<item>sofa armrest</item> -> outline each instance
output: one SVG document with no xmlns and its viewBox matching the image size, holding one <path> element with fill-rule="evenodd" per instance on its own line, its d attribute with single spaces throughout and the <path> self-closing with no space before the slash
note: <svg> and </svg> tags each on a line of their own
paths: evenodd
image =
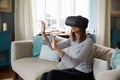
<svg viewBox="0 0 120 80">
<path fill-rule="evenodd" d="M 97 73 L 96 80 L 120 80 L 120 69 L 114 69 L 116 70 L 111 70 L 99 73 L 98 75 Z"/>
<path fill-rule="evenodd" d="M 27 40 L 25 41 L 13 41 L 11 45 L 11 62 L 16 60 L 19 59 L 27 57 L 32 57 L 32 40 Z"/>
</svg>

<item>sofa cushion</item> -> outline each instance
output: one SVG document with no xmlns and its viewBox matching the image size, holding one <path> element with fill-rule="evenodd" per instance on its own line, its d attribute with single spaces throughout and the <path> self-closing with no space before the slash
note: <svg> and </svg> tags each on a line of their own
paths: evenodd
<svg viewBox="0 0 120 80">
<path fill-rule="evenodd" d="M 25 58 L 19 59 L 15 61 L 12 62 L 12 66 L 13 70 L 19 74 L 24 80 L 39 80 L 42 74 L 45 72 L 49 71 L 53 69 L 56 69 L 56 64 L 58 63 L 51 61 L 42 60 L 38 58 L 34 58 L 30 57 L 32 58 Z"/>
<path fill-rule="evenodd" d="M 111 62 L 110 60 L 111 64 L 112 69 L 120 69 L 120 49 L 116 48 L 118 49 L 115 49 L 113 54 L 111 58 Z"/>
<path fill-rule="evenodd" d="M 34 57 L 39 57 L 41 50 L 42 46 L 44 42 L 42 38 L 42 36 L 34 36 L 33 39 L 33 43 L 32 41 L 33 46 L 32 53 Z M 55 37 L 57 44 L 58 44 L 68 39 L 62 37 L 56 36 L 56 39 Z M 47 36 L 50 41 L 52 38 L 51 36 Z"/>
<path fill-rule="evenodd" d="M 110 62 L 111 57 L 113 53 L 114 49 L 107 47 L 96 44 L 95 43 L 93 49 L 94 57 L 97 58 L 102 59 Z"/>
<path fill-rule="evenodd" d="M 33 47 L 32 52 L 34 53 L 32 53 L 34 57 L 35 57 L 39 56 L 40 52 L 43 42 L 42 37 L 40 36 L 34 36 L 33 39 L 33 43 L 32 41 Z"/>
<path fill-rule="evenodd" d="M 93 68 L 93 69 L 94 76 L 95 80 L 98 73 L 106 71 L 110 69 L 110 66 L 108 61 L 105 61 L 101 59 L 95 58 L 94 57 Z"/>
<path fill-rule="evenodd" d="M 46 45 L 42 45 L 42 46 L 39 57 L 41 59 L 53 61 L 59 62 L 60 57 L 59 57 L 57 52 L 53 50 L 48 46 Z"/>
</svg>

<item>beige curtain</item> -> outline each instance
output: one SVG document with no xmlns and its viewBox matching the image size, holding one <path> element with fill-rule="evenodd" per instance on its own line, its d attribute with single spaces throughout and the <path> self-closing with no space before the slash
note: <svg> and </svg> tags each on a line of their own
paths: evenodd
<svg viewBox="0 0 120 80">
<path fill-rule="evenodd" d="M 111 43 L 110 38 L 110 0 L 98 0 L 98 23 L 96 33 L 96 43 L 104 46 L 110 47 L 110 41 Z"/>
<path fill-rule="evenodd" d="M 31 0 L 15 0 L 15 40 L 28 40 L 32 39 L 33 33 L 33 22 L 32 19 L 33 21 L 32 16 L 32 11 L 31 4 Z"/>
</svg>

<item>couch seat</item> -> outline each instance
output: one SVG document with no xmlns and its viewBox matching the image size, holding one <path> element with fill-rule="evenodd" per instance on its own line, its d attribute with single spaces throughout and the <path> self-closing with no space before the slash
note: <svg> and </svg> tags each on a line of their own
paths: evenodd
<svg viewBox="0 0 120 80">
<path fill-rule="evenodd" d="M 39 80 L 41 75 L 45 72 L 48 71 L 49 71 L 53 69 L 57 69 L 56 64 L 58 63 L 53 61 L 48 61 L 37 58 L 30 57 L 32 58 L 24 58 L 16 60 L 12 62 L 13 65 L 11 66 L 15 69 L 12 69 L 18 73 L 16 74 L 18 74 L 23 78 L 25 79 L 23 80 Z"/>
</svg>

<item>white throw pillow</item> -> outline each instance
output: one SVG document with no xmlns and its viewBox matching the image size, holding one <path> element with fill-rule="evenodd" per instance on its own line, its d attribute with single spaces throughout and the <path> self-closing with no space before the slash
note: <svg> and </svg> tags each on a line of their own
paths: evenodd
<svg viewBox="0 0 120 80">
<path fill-rule="evenodd" d="M 96 80 L 96 77 L 98 73 L 106 71 L 110 69 L 110 65 L 108 61 L 105 61 L 101 59 L 94 58 L 93 67 L 93 71 L 95 80 Z"/>
<path fill-rule="evenodd" d="M 53 50 L 48 46 L 43 44 L 41 50 L 39 57 L 41 59 L 53 61 L 59 62 L 59 57 L 57 52 Z"/>
</svg>

